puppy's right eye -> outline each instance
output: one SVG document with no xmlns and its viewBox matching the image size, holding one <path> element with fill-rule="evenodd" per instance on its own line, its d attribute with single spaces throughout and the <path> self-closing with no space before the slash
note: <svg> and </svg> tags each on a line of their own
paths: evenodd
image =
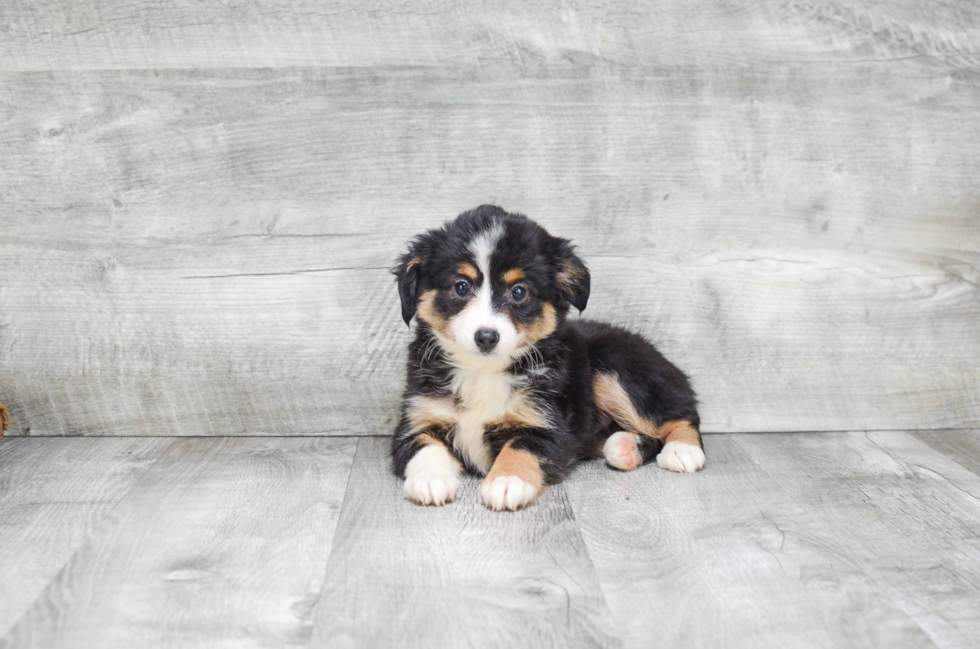
<svg viewBox="0 0 980 649">
<path fill-rule="evenodd" d="M 456 294 L 461 297 L 466 296 L 469 292 L 470 288 L 468 282 L 462 280 L 455 282 L 454 289 Z"/>
</svg>

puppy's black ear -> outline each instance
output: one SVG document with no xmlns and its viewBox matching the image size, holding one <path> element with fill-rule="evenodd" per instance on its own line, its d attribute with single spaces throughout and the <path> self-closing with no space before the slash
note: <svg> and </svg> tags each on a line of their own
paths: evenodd
<svg viewBox="0 0 980 649">
<path fill-rule="evenodd" d="M 391 271 L 396 275 L 401 306 L 402 317 L 408 326 L 416 312 L 423 282 L 422 268 L 426 260 L 432 258 L 441 242 L 440 231 L 431 230 L 418 236 L 410 243 L 408 251 L 400 257 L 398 266 Z"/>
<path fill-rule="evenodd" d="M 416 312 L 419 296 L 421 264 L 422 260 L 418 244 L 412 246 L 408 253 L 402 256 L 398 266 L 392 271 L 396 276 L 399 295 L 401 303 L 401 314 L 407 326 Z"/>
<path fill-rule="evenodd" d="M 558 291 L 562 298 L 581 312 L 586 308 L 590 293 L 590 273 L 584 262 L 575 253 L 575 249 L 568 240 L 556 238 L 555 267 L 555 278 Z"/>
</svg>

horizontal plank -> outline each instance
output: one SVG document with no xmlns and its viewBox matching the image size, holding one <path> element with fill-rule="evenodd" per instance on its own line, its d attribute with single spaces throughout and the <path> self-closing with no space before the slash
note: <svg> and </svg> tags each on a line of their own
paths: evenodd
<svg viewBox="0 0 980 649">
<path fill-rule="evenodd" d="M 973 324 L 980 315 L 979 121 L 980 79 L 952 70 L 831 63 L 720 72 L 672 69 L 470 69 L 123 71 L 0 74 L 6 97 L 0 108 L 4 236 L 0 243 L 0 397 L 17 420 L 10 434 L 373 434 L 390 429 L 401 386 L 406 333 L 388 268 L 410 236 L 471 206 L 491 200 L 532 215 L 553 231 L 577 241 L 593 270 L 593 295 L 586 315 L 630 325 L 646 333 L 695 378 L 707 431 L 958 428 L 980 425 L 980 343 Z"/>
<path fill-rule="evenodd" d="M 3 201 L 10 237 L 32 233 L 70 245 L 107 235 L 176 241 L 242 235 L 260 237 L 375 233 L 384 228 L 400 239 L 479 203 L 494 201 L 564 227 L 570 236 L 590 235 L 610 253 L 623 243 L 720 245 L 731 235 L 763 247 L 774 239 L 785 245 L 862 247 L 895 242 L 948 243 L 948 228 L 972 218 L 980 162 L 974 152 L 980 128 L 973 116 L 980 94 L 980 74 L 829 63 L 806 67 L 787 65 L 767 71 L 597 68 L 561 70 L 467 69 L 131 71 L 0 74 L 5 100 L 0 109 Z"/>
<path fill-rule="evenodd" d="M 169 440 L 171 446 L 117 506 L 101 529 L 74 555 L 3 639 L 4 647 L 135 647 L 293 646 L 307 641 L 312 631 L 312 608 L 317 601 L 357 441 L 350 439 L 223 439 Z"/>
<path fill-rule="evenodd" d="M 509 646 L 562 647 L 616 647 L 615 630 L 608 626 L 609 612 L 562 485 L 547 489 L 533 506 L 515 513 L 490 512 L 479 499 L 479 479 L 465 476 L 457 502 L 441 508 L 419 506 L 403 498 L 402 481 L 391 474 L 388 439 L 360 439 L 331 558 L 316 609 L 312 643 L 317 646 L 424 647 Z"/>
<path fill-rule="evenodd" d="M 653 5 L 642 0 L 592 3 L 532 3 L 510 0 L 490 6 L 476 1 L 427 3 L 326 1 L 184 4 L 127 0 L 113 3 L 11 0 L 3 6 L 4 39 L 0 40 L 0 68 L 18 70 L 59 69 L 417 65 L 506 63 L 516 65 L 684 65 L 727 64 L 756 65 L 787 61 L 919 60 L 976 67 L 980 41 L 980 11 L 972 4 L 944 1 L 923 6 L 913 0 L 891 0 L 872 4 L 843 2 L 799 3 L 720 2 L 716 0 L 671 0 Z"/>
<path fill-rule="evenodd" d="M 172 440 L 153 438 L 139 439 L 42 439 L 6 438 L 0 442 L 0 585 L 0 638 L 30 606 L 75 552 L 91 538 L 105 518 L 171 444 Z"/>
<path fill-rule="evenodd" d="M 97 295 L 71 280 L 83 274 L 66 270 L 60 287 L 46 292 L 50 307 L 34 304 L 14 352 L 31 352 L 20 367 L 11 360 L 0 384 L 15 421 L 9 434 L 183 435 L 232 434 L 386 434 L 393 428 L 403 381 L 404 346 L 411 336 L 399 318 L 395 290 L 385 270 L 182 281 L 164 268 L 148 269 L 146 263 L 170 264 L 168 255 L 146 251 L 119 263 L 129 288 Z M 835 430 L 884 426 L 914 428 L 937 422 L 956 428 L 976 422 L 980 373 L 972 359 L 980 352 L 973 330 L 980 313 L 975 290 L 951 279 L 927 259 L 884 261 L 853 256 L 849 259 L 746 260 L 692 259 L 676 264 L 610 257 L 592 259 L 594 298 L 586 314 L 627 324 L 646 334 L 691 374 L 702 397 L 704 430 Z M 71 356 L 60 358 L 82 322 L 90 329 Z M 644 293 L 617 280 L 625 276 L 650 288 Z M 909 268 L 916 268 L 917 281 L 905 280 Z M 901 349 L 915 340 L 915 354 Z M 25 312 L 31 296 L 22 295 Z"/>
<path fill-rule="evenodd" d="M 16 420 L 7 435 L 62 436 L 90 435 L 103 436 L 198 436 L 389 435 L 396 424 L 403 378 L 396 374 L 358 381 L 333 374 L 323 361 L 309 372 L 309 360 L 297 360 L 303 367 L 296 371 L 235 371 L 222 378 L 213 372 L 176 372 L 158 375 L 152 371 L 105 371 L 81 377 L 35 376 L 23 379 L 0 375 L 0 391 L 16 403 Z"/>
</svg>

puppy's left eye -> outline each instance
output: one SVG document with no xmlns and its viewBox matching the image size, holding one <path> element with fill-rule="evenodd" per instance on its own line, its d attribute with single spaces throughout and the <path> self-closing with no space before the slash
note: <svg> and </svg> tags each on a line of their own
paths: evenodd
<svg viewBox="0 0 980 649">
<path fill-rule="evenodd" d="M 511 296 L 513 300 L 517 301 L 521 301 L 526 297 L 527 293 L 527 289 L 522 285 L 515 285 L 511 290 Z"/>
</svg>

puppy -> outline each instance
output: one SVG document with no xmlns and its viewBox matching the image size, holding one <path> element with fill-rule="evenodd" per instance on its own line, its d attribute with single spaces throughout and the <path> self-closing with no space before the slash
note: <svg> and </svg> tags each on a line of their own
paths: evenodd
<svg viewBox="0 0 980 649">
<path fill-rule="evenodd" d="M 656 458 L 660 468 L 693 474 L 705 465 L 695 395 L 685 374 L 669 362 L 645 338 L 621 328 L 594 321 L 565 319 L 570 307 L 584 311 L 590 294 L 590 273 L 568 240 L 555 237 L 527 217 L 487 205 L 464 213 L 441 228 L 417 236 L 395 270 L 404 321 L 417 317 L 416 337 L 409 347 L 406 390 L 392 448 L 394 472 L 405 479 L 404 492 L 409 499 L 424 505 L 442 505 L 455 499 L 463 470 L 485 477 L 480 491 L 485 505 L 495 510 L 515 510 L 532 503 L 545 484 L 559 482 L 577 460 L 602 456 L 613 468 L 630 471 Z"/>
</svg>

